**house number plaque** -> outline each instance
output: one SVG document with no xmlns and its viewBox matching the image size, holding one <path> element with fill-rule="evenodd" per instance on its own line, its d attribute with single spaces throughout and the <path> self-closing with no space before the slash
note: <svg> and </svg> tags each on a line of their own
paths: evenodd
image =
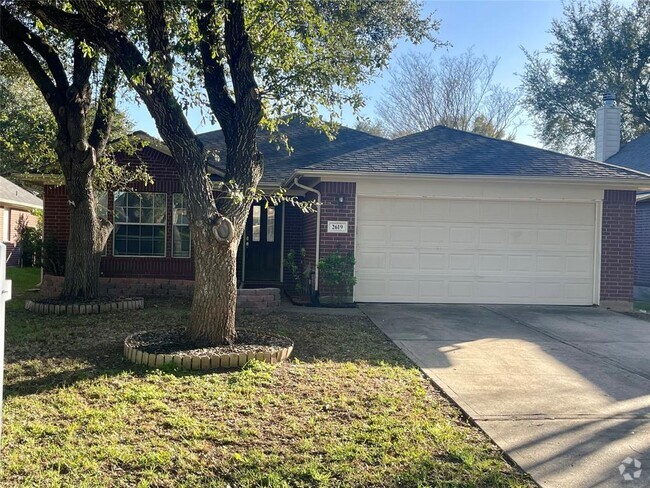
<svg viewBox="0 0 650 488">
<path fill-rule="evenodd" d="M 330 233 L 347 233 L 348 231 L 348 222 L 344 221 L 328 221 L 327 232 Z"/>
</svg>

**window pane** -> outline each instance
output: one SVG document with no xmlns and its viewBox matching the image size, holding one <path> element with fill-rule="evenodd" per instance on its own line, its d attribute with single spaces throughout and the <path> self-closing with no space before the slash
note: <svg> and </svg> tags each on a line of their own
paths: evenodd
<svg viewBox="0 0 650 488">
<path fill-rule="evenodd" d="M 107 219 L 108 217 L 108 193 L 104 191 L 97 194 L 96 203 L 96 211 L 98 216 Z"/>
<path fill-rule="evenodd" d="M 156 207 L 154 210 L 154 216 L 153 214 L 154 222 L 155 223 L 163 224 L 166 223 L 166 219 L 167 211 L 166 207 Z"/>
<path fill-rule="evenodd" d="M 269 207 L 267 210 L 267 242 L 274 242 L 275 228 L 275 208 Z"/>
<path fill-rule="evenodd" d="M 141 198 L 141 206 L 144 207 L 153 207 L 154 205 L 154 195 L 151 193 L 142 193 L 140 194 Z"/>
<path fill-rule="evenodd" d="M 140 196 L 139 194 L 131 192 L 127 194 L 127 203 L 129 207 L 135 207 L 140 206 Z"/>
<path fill-rule="evenodd" d="M 122 206 L 122 207 L 126 206 L 127 196 L 128 195 L 124 192 L 116 192 L 114 195 L 115 201 L 114 199 L 115 205 L 116 206 Z"/>
<path fill-rule="evenodd" d="M 253 216 L 252 227 L 252 238 L 253 242 L 260 242 L 260 236 L 261 214 L 261 207 L 258 205 L 253 205 L 253 211 L 252 218 Z"/>
<path fill-rule="evenodd" d="M 167 195 L 163 193 L 155 193 L 154 196 L 154 206 L 157 207 L 161 207 L 166 208 L 167 203 L 166 199 Z"/>
<path fill-rule="evenodd" d="M 175 209 L 178 208 L 185 208 L 184 199 L 184 195 L 179 193 L 175 193 L 174 195 L 173 193 L 173 206 Z"/>
<path fill-rule="evenodd" d="M 114 254 L 117 256 L 165 256 L 165 226 L 161 226 L 124 224 L 116 226 L 115 235 Z"/>
<path fill-rule="evenodd" d="M 153 209 L 151 208 L 143 208 L 141 211 L 141 222 L 144 223 L 153 223 L 154 221 Z"/>
<path fill-rule="evenodd" d="M 181 258 L 185 258 L 190 257 L 190 235 L 189 226 L 174 226 L 173 235 L 173 257 Z"/>
<path fill-rule="evenodd" d="M 126 222 L 127 220 L 126 215 L 126 211 L 125 207 L 120 206 L 116 206 L 115 208 L 114 206 L 114 218 L 115 222 Z"/>
<path fill-rule="evenodd" d="M 140 223 L 140 210 L 139 208 L 129 207 L 127 210 L 127 222 L 134 223 Z"/>
</svg>

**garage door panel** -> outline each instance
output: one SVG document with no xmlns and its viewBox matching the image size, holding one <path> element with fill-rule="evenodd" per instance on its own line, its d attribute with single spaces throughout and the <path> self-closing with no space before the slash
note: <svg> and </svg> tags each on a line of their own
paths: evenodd
<svg viewBox="0 0 650 488">
<path fill-rule="evenodd" d="M 566 246 L 573 246 L 585 248 L 589 248 L 592 246 L 594 237 L 594 231 L 592 227 L 591 229 L 577 230 L 567 230 L 566 239 Z"/>
<path fill-rule="evenodd" d="M 459 227 L 452 227 L 450 230 L 450 243 L 453 245 L 466 245 L 475 246 L 476 242 L 477 229 L 474 227 L 469 227 L 465 226 L 463 227 L 457 226 Z"/>
<path fill-rule="evenodd" d="M 360 301 L 469 303 L 591 304 L 593 300 L 595 215 L 595 205 L 591 203 L 447 201 L 443 200 L 387 199 L 360 197 L 358 201 L 358 225 L 355 300 Z M 367 208 L 375 204 L 385 212 Z"/>
<path fill-rule="evenodd" d="M 536 229 L 517 228 L 508 229 L 508 241 L 509 245 L 514 246 L 529 246 L 535 242 L 536 238 Z"/>
<path fill-rule="evenodd" d="M 456 200 L 450 202 L 449 211 L 449 220 L 455 222 L 476 222 L 480 221 L 480 208 L 478 202 L 474 201 L 468 201 Z"/>
<path fill-rule="evenodd" d="M 415 301 L 419 302 L 421 301 L 425 302 L 430 301 L 436 302 L 437 301 L 443 300 L 446 295 L 445 290 L 446 282 L 442 280 L 425 280 L 419 280 L 419 292 Z"/>
<path fill-rule="evenodd" d="M 387 259 L 388 253 L 384 252 L 361 251 L 357 253 L 356 262 L 356 267 L 358 271 L 365 270 L 387 270 Z"/>
<path fill-rule="evenodd" d="M 449 242 L 449 227 L 439 226 L 423 225 L 420 229 L 420 237 L 419 242 L 422 248 L 435 247 Z"/>
<path fill-rule="evenodd" d="M 463 281 L 450 279 L 448 282 L 448 297 L 455 301 L 459 299 L 466 299 L 471 301 L 474 296 L 474 281 L 467 280 Z"/>
<path fill-rule="evenodd" d="M 383 243 L 387 242 L 388 224 L 360 224 L 358 228 L 358 240 L 368 243 Z"/>
<path fill-rule="evenodd" d="M 479 244 L 482 246 L 498 245 L 500 246 L 508 244 L 508 233 L 505 228 L 501 227 L 481 227 L 479 230 Z"/>
<path fill-rule="evenodd" d="M 475 254 L 449 254 L 449 270 L 456 272 L 470 271 L 474 270 L 475 266 Z"/>
<path fill-rule="evenodd" d="M 446 254 L 435 254 L 424 252 L 419 252 L 419 260 L 420 268 L 421 272 L 440 271 L 446 270 L 448 267 L 448 260 Z"/>
<path fill-rule="evenodd" d="M 503 255 L 479 255 L 478 262 L 478 272 L 504 272 L 507 268 L 507 256 Z"/>
<path fill-rule="evenodd" d="M 419 268 L 419 261 L 417 253 L 400 253 L 394 252 L 389 254 L 389 270 L 392 271 L 417 271 Z"/>
<path fill-rule="evenodd" d="M 589 277 L 592 272 L 593 265 L 593 261 L 589 257 L 583 256 L 568 256 L 566 262 L 566 269 L 567 273 L 577 274 L 581 274 Z"/>
<path fill-rule="evenodd" d="M 419 228 L 414 225 L 397 225 L 389 227 L 390 243 L 391 245 L 396 246 L 405 247 L 404 246 L 412 248 L 414 244 L 419 243 Z"/>
</svg>

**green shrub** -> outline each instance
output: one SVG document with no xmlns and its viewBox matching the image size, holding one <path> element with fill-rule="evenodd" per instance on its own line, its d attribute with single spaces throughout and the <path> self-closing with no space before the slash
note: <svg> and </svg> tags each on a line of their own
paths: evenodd
<svg viewBox="0 0 650 488">
<path fill-rule="evenodd" d="M 22 215 L 17 224 L 16 229 L 18 237 L 16 242 L 21 249 L 21 263 L 23 267 L 41 266 L 43 241 L 42 220 L 42 213 L 39 217 L 37 227 L 28 227 L 26 219 Z"/>
<path fill-rule="evenodd" d="M 330 288 L 333 293 L 333 297 L 340 303 L 347 297 L 352 296 L 353 288 L 357 281 L 354 273 L 355 259 L 353 253 L 345 253 L 333 252 L 321 258 L 318 263 L 318 267 L 323 284 Z"/>
<path fill-rule="evenodd" d="M 305 266 L 305 260 L 306 252 L 305 248 L 301 248 L 299 254 L 294 249 L 290 250 L 285 259 L 285 266 L 288 268 L 295 283 L 295 291 L 300 295 L 308 294 L 309 288 L 308 283 L 311 270 Z"/>
</svg>

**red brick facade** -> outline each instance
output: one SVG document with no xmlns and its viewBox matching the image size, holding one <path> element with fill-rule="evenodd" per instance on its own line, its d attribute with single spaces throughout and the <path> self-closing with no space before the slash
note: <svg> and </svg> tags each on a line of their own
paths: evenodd
<svg viewBox="0 0 650 488">
<path fill-rule="evenodd" d="M 602 305 L 621 303 L 631 303 L 633 299 L 634 271 L 635 206 L 636 192 L 631 191 L 605 190 L 603 205 L 601 255 L 601 275 L 600 296 Z"/>
<path fill-rule="evenodd" d="M 171 253 L 172 245 L 172 223 L 171 219 L 174 193 L 183 193 L 172 157 L 148 147 L 142 150 L 141 157 L 147 164 L 149 174 L 153 176 L 154 183 L 147 186 L 138 183 L 131 185 L 135 191 L 165 193 L 167 198 L 166 257 L 118 257 L 113 255 L 113 236 L 109 237 L 106 256 L 102 259 L 101 268 L 102 276 L 110 277 L 131 276 L 157 278 L 172 278 L 190 280 L 194 278 L 194 258 L 173 258 Z M 55 240 L 59 261 L 64 263 L 69 229 L 69 217 L 65 187 L 46 186 L 44 193 L 44 238 Z M 124 162 L 135 166 L 142 163 L 135 155 L 123 159 Z M 113 195 L 109 192 L 108 201 L 109 216 L 113 210 Z"/>
</svg>

